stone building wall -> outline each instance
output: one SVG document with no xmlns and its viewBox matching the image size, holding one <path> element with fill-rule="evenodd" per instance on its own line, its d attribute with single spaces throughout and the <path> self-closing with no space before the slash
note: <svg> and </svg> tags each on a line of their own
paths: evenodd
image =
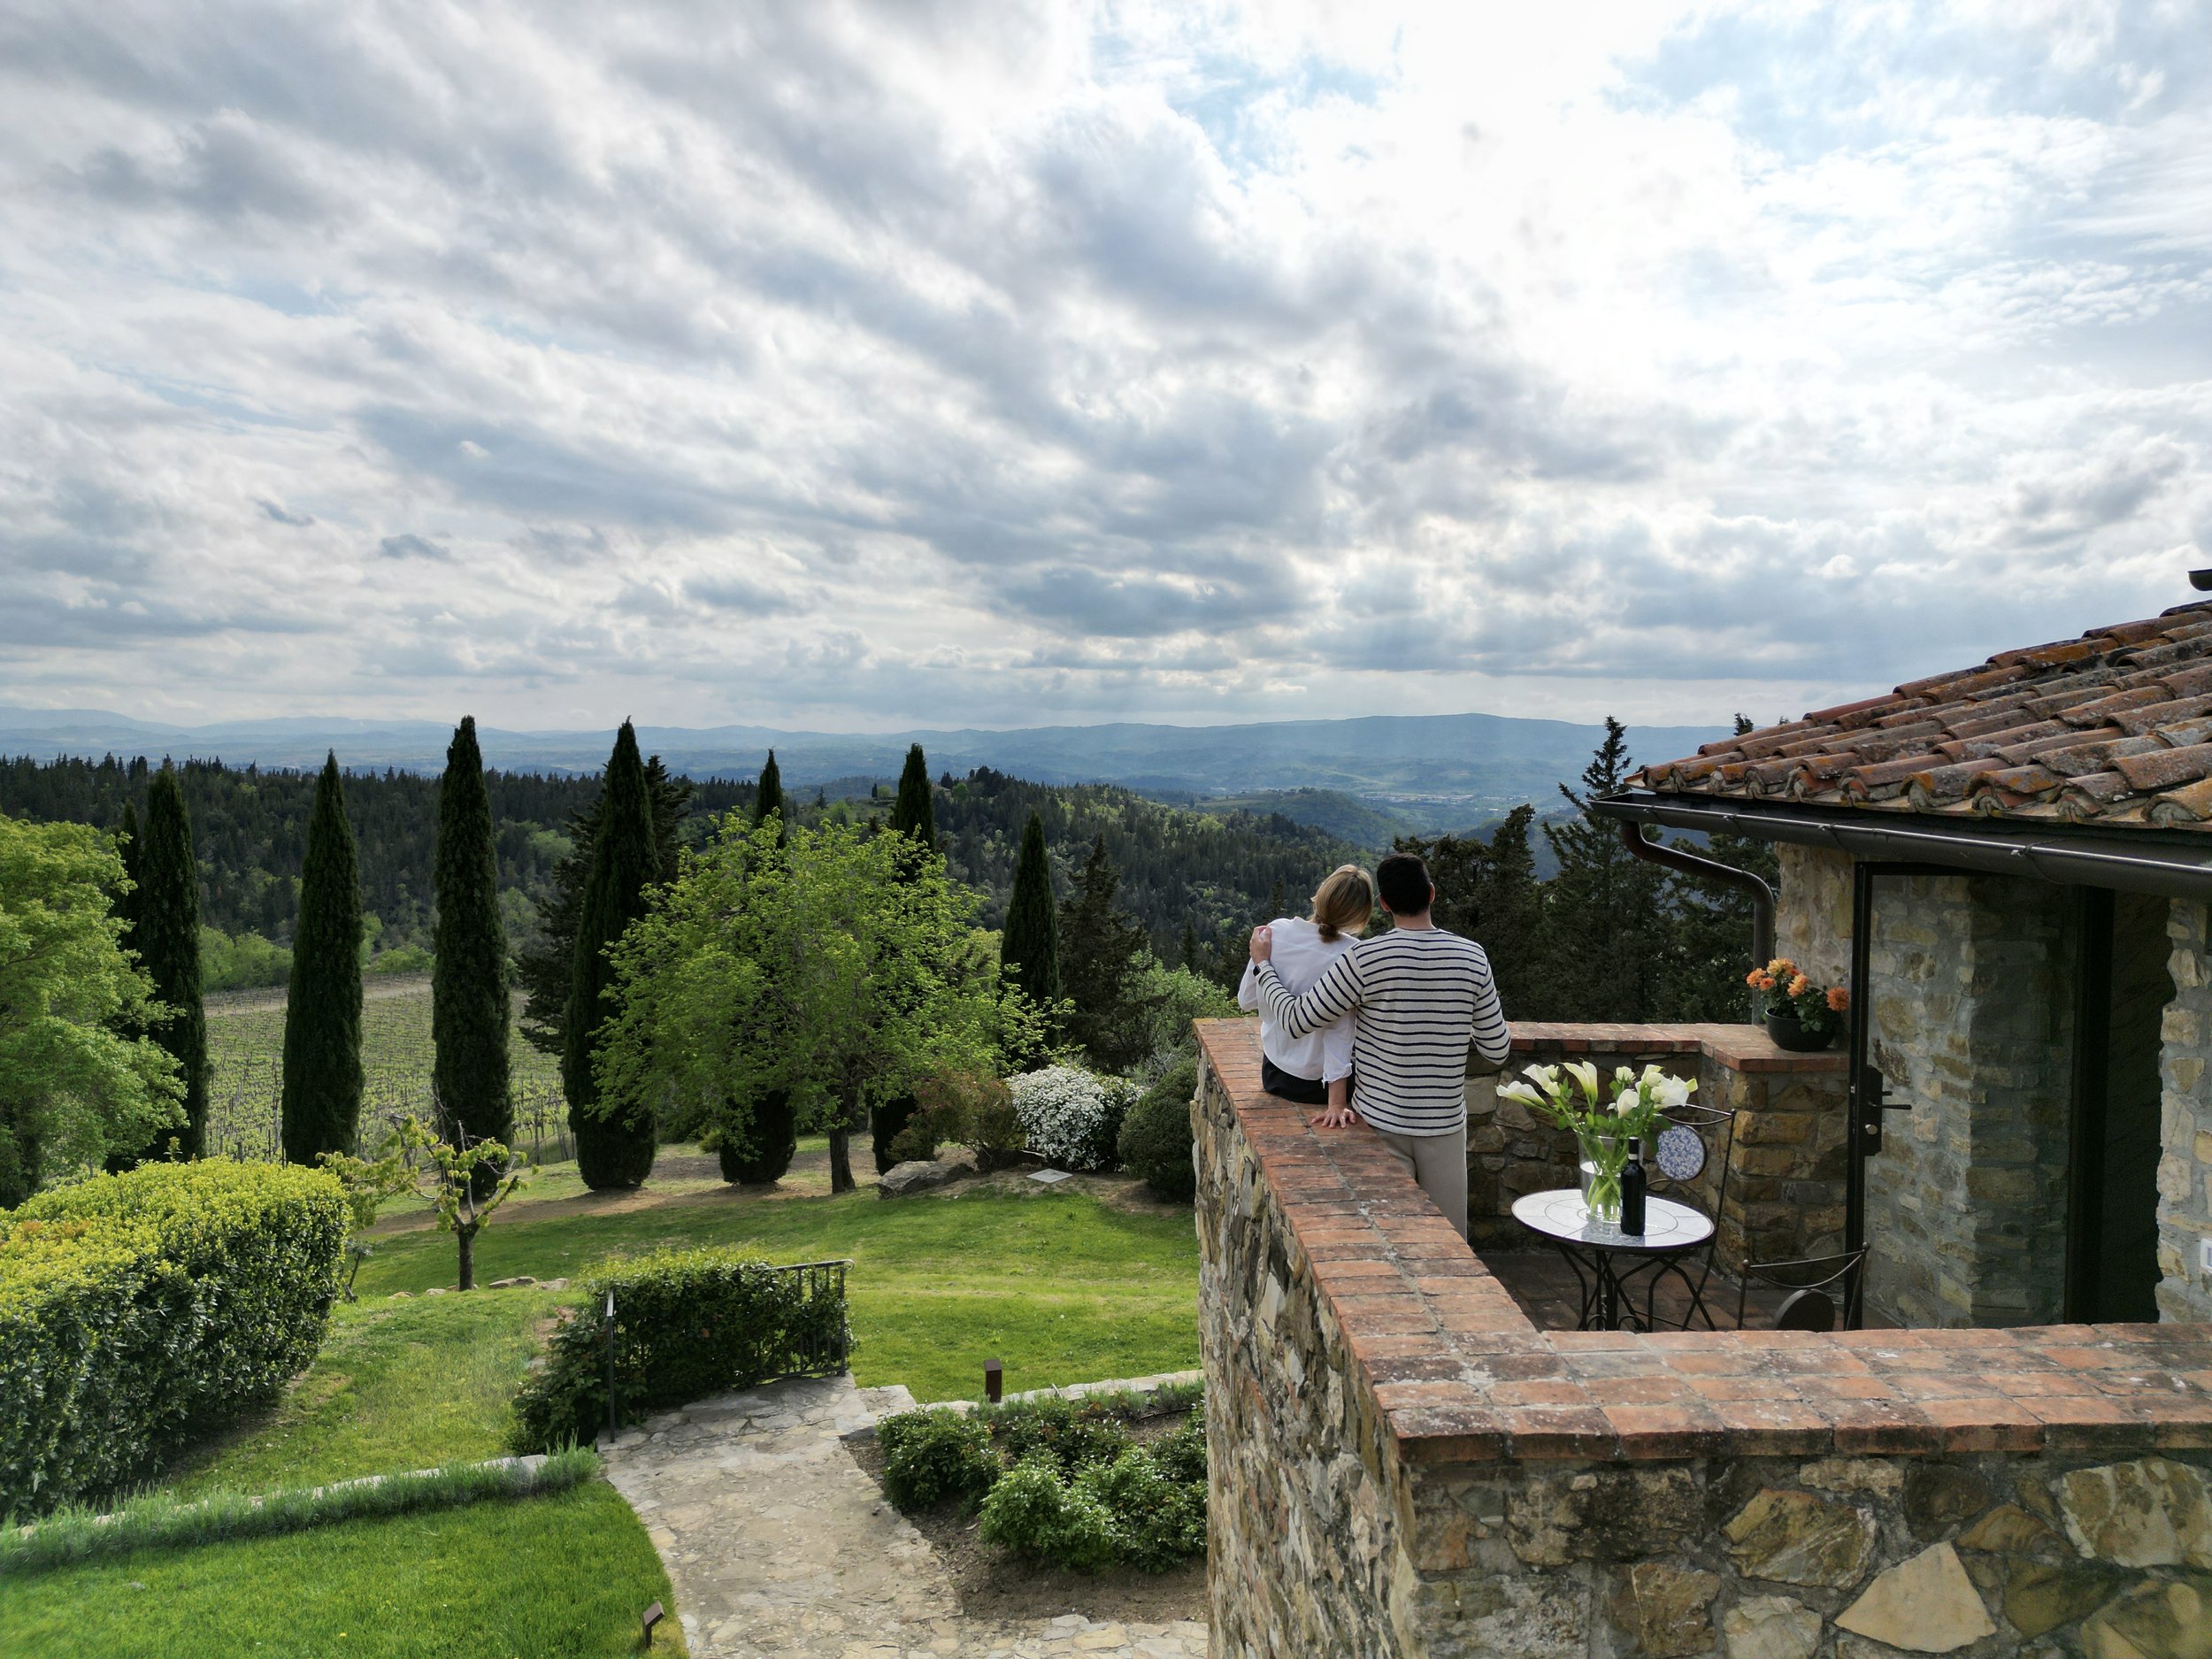
<svg viewBox="0 0 2212 1659">
<path fill-rule="evenodd" d="M 1870 958 L 1873 1063 L 1886 1082 L 1888 1099 L 1909 1109 L 1886 1113 L 1882 1149 L 1867 1161 L 1869 1294 L 1874 1307 L 1905 1325 L 2006 1325 L 2055 1322 L 2063 1313 L 2076 962 L 2071 893 L 2040 881 L 1981 877 L 1916 876 L 1884 880 L 1878 891 Z"/>
<path fill-rule="evenodd" d="M 1364 1659 L 1878 1659 L 1936 1653 L 1997 1659 L 2206 1659 L 2212 1598 L 2212 1336 L 2172 1326 L 2059 1327 L 2045 1332 L 1582 1333 L 1536 1332 L 1396 1165 L 1357 1135 L 1319 1137 L 1257 1092 L 1257 1048 L 1247 1029 L 1221 1021 L 1200 1026 L 1204 1061 L 1194 1110 L 1210 1461 L 1209 1608 L 1216 1659 L 1350 1655 Z"/>
<path fill-rule="evenodd" d="M 1816 980 L 1824 983 L 1849 983 L 1855 863 L 1846 853 L 1783 843 L 1777 845 L 1779 875 L 1776 930 L 1778 954 L 1793 959 Z"/>
<path fill-rule="evenodd" d="M 2212 1276 L 2201 1264 L 2201 1241 L 2212 1236 L 2212 918 L 2201 902 L 2177 899 L 2170 905 L 2168 931 L 2172 946 L 2168 965 L 2176 994 L 2163 1018 L 2161 1072 L 2162 1151 L 2158 1177 L 2158 1258 L 2162 1279 L 2156 1293 L 2162 1317 L 2170 1320 L 2212 1322 Z"/>
</svg>

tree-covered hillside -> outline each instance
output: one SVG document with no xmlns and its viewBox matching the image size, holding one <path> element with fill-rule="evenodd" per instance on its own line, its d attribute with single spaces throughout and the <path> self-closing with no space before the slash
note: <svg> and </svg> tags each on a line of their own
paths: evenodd
<svg viewBox="0 0 2212 1659">
<path fill-rule="evenodd" d="M 1372 856 L 1279 814 L 1208 813 L 1170 808 L 1117 786 L 1040 786 L 981 768 L 961 780 L 941 779 L 933 795 L 937 840 L 954 876 L 984 893 L 983 925 L 995 929 L 1003 917 L 1022 828 L 1033 809 L 1043 820 L 1056 896 L 1065 896 L 1094 839 L 1102 835 L 1121 879 L 1118 901 L 1142 924 L 1163 961 L 1183 962 L 1187 926 L 1204 947 L 1282 908 L 1296 905 L 1335 864 Z M 180 770 L 202 874 L 202 921 L 228 940 L 290 944 L 315 774 L 191 761 Z M 428 946 L 438 780 L 390 771 L 348 776 L 344 793 L 358 849 L 364 908 L 380 951 Z M 551 891 L 554 868 L 569 850 L 571 818 L 597 798 L 598 779 L 488 772 L 503 903 L 511 947 L 526 949 Z M 150 767 L 144 759 L 42 762 L 0 759 L 0 812 L 35 821 L 72 820 L 114 829 L 127 804 L 142 805 Z M 796 793 L 788 809 L 803 823 L 836 816 L 890 821 L 891 793 L 848 798 L 819 789 Z M 752 782 L 696 782 L 682 838 L 698 845 L 720 813 L 752 804 Z"/>
<path fill-rule="evenodd" d="M 229 768 L 216 761 L 191 761 L 179 768 L 201 874 L 202 923 L 228 936 L 256 935 L 279 945 L 288 944 L 295 926 L 299 879 L 316 784 L 316 772 Z M 388 772 L 348 776 L 345 803 L 357 844 L 363 905 L 380 949 L 428 946 L 438 786 L 437 778 Z M 512 933 L 531 933 L 555 864 L 568 850 L 568 818 L 596 797 L 598 780 L 494 772 L 487 777 L 494 816 L 502 900 Z M 0 759 L 0 812 L 34 821 L 74 821 L 114 829 L 127 803 L 142 810 L 151 768 L 144 757 L 124 761 L 110 757 L 101 761 Z M 750 795 L 750 786 L 712 782 L 700 787 L 701 806 L 716 811 Z"/>
</svg>

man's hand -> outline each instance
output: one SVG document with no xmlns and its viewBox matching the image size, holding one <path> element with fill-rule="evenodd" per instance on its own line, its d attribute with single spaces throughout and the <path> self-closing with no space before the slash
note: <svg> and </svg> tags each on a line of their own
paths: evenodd
<svg viewBox="0 0 2212 1659">
<path fill-rule="evenodd" d="M 1356 1110 L 1348 1106 L 1329 1108 L 1311 1117 L 1309 1121 L 1311 1126 L 1325 1128 L 1342 1128 L 1358 1125 L 1361 1120 Z"/>
<path fill-rule="evenodd" d="M 1263 925 L 1253 930 L 1249 943 L 1250 960 L 1255 964 L 1265 964 L 1271 958 L 1271 928 Z"/>
</svg>

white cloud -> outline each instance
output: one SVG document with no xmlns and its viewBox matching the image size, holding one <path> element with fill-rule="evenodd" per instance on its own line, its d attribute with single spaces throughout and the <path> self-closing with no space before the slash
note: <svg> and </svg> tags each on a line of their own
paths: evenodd
<svg viewBox="0 0 2212 1659">
<path fill-rule="evenodd" d="M 1560 12 L 1508 5 L 630 6 L 73 7 L 23 2 L 0 19 L 0 664 L 14 698 L 168 714 L 397 711 L 537 724 L 546 701 L 651 719 L 864 726 L 1457 710 L 1703 719 L 1821 700 L 2177 601 L 2185 560 L 2212 550 L 2212 7 L 1617 6 Z"/>
</svg>

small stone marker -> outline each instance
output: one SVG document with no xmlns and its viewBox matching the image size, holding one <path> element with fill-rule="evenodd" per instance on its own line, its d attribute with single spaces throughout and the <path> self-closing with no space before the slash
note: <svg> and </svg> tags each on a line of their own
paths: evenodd
<svg viewBox="0 0 2212 1659">
<path fill-rule="evenodd" d="M 1057 1184 L 1071 1178 L 1071 1172 L 1048 1168 L 1030 1171 L 1029 1179 L 1039 1183 L 1049 1186 Z"/>
</svg>

